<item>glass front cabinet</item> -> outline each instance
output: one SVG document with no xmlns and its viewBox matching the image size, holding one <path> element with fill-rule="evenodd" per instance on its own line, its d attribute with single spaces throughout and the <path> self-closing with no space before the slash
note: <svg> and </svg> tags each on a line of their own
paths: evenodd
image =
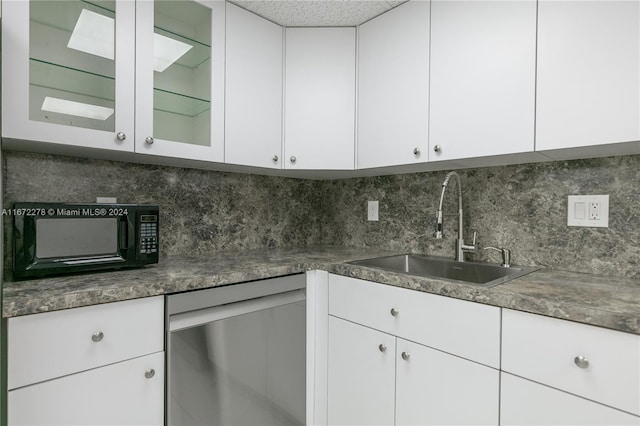
<svg viewBox="0 0 640 426">
<path fill-rule="evenodd" d="M 24 140 L 208 161 L 224 161 L 224 1 L 166 0 L 33 0 L 4 2 L 2 34 L 2 104 L 3 138 L 19 141 Z"/>
</svg>

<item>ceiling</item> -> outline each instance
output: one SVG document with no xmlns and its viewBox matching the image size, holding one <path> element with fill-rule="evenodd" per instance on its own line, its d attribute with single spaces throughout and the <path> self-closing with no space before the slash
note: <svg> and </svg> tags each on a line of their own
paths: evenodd
<svg viewBox="0 0 640 426">
<path fill-rule="evenodd" d="M 322 1 L 312 0 L 232 0 L 233 3 L 258 15 L 283 26 L 289 27 L 340 26 L 356 26 L 405 2 L 406 0 L 327 0 Z"/>
</svg>

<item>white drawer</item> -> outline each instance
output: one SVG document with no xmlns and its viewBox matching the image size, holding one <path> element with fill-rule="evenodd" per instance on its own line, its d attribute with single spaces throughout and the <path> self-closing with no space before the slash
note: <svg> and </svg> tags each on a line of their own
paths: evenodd
<svg viewBox="0 0 640 426">
<path fill-rule="evenodd" d="M 504 309 L 503 313 L 502 370 L 638 415 L 640 411 L 640 336 L 552 318 Z M 579 367 L 574 359 L 581 356 L 588 360 L 588 366 Z"/>
<path fill-rule="evenodd" d="M 329 314 L 342 318 L 434 348 L 460 356 L 499 369 L 500 347 L 500 308 L 361 280 L 330 274 L 329 283 Z M 397 311 L 396 316 L 391 313 L 392 309 Z"/>
<path fill-rule="evenodd" d="M 163 351 L 164 309 L 163 296 L 153 297 L 12 318 L 8 319 L 8 390 L 77 372 L 156 352 Z M 94 333 L 102 333 L 102 340 L 94 341 Z"/>
</svg>

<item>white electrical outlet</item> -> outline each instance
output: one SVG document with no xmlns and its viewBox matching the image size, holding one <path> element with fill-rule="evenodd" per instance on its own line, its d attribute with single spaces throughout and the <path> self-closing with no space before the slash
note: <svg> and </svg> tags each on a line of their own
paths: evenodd
<svg viewBox="0 0 640 426">
<path fill-rule="evenodd" d="M 590 202 L 589 203 L 589 220 L 600 220 L 601 218 L 601 203 L 598 201 L 592 201 Z"/>
<path fill-rule="evenodd" d="M 377 201 L 368 201 L 367 211 L 367 215 L 368 221 L 378 221 L 379 219 L 379 214 L 378 216 L 379 208 L 379 202 Z"/>
<path fill-rule="evenodd" d="M 609 205 L 609 195 L 581 195 L 577 196 L 571 195 L 568 198 L 567 226 L 594 227 L 608 227 Z"/>
</svg>

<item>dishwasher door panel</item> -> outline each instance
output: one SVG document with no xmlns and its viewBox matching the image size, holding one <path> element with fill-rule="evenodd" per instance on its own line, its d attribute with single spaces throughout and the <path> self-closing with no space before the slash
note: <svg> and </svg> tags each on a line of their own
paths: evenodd
<svg viewBox="0 0 640 426">
<path fill-rule="evenodd" d="M 306 359 L 305 300 L 209 322 L 205 324 L 168 333 L 168 425 L 193 425 L 303 425 L 305 420 L 305 365 Z"/>
</svg>

